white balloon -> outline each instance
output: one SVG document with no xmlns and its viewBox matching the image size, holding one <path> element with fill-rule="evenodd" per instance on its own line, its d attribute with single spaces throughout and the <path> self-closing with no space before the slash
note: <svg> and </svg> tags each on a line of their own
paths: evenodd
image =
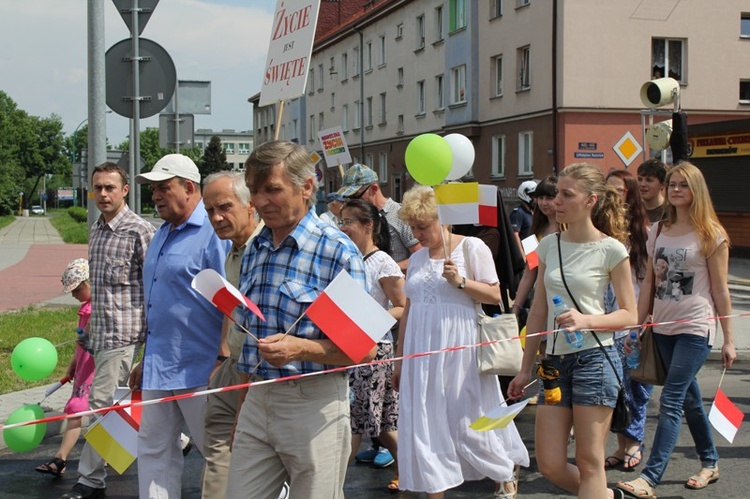
<svg viewBox="0 0 750 499">
<path fill-rule="evenodd" d="M 474 162 L 475 156 L 475 150 L 471 141 L 463 135 L 459 134 L 450 134 L 444 137 L 444 138 L 451 148 L 453 155 L 453 159 L 451 168 L 445 180 L 458 180 L 469 172 Z"/>
</svg>

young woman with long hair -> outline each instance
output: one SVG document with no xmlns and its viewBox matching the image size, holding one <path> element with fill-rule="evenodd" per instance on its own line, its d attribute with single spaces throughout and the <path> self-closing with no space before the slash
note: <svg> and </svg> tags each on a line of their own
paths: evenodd
<svg viewBox="0 0 750 499">
<path fill-rule="evenodd" d="M 704 408 L 696 376 L 711 350 L 717 329 L 715 316 L 719 316 L 724 340 L 721 351 L 723 367 L 729 368 L 736 358 L 731 318 L 731 300 L 727 284 L 729 239 L 715 213 L 705 180 L 700 170 L 688 161 L 670 168 L 666 176 L 667 200 L 663 227 L 657 236 L 656 224 L 651 230 L 648 243 L 649 259 L 642 290 L 650 289 L 656 263 L 662 266 L 662 274 L 673 290 L 655 294 L 653 307 L 654 339 L 667 369 L 667 377 L 661 393 L 658 424 L 647 464 L 638 479 L 618 483 L 618 487 L 634 497 L 655 498 L 655 488 L 662 479 L 678 439 L 684 413 L 702 468 L 687 480 L 686 488 L 702 489 L 719 479 L 718 454 L 712 438 L 712 432 Z M 642 323 L 646 320 L 650 298 L 649 293 L 641 293 L 638 305 L 638 319 Z M 691 318 L 691 322 L 659 325 L 659 323 Z"/>
<path fill-rule="evenodd" d="M 626 366 L 625 340 L 631 331 L 626 330 L 615 333 L 615 344 L 623 367 L 622 378 L 626 402 L 631 412 L 631 423 L 624 431 L 617 433 L 618 449 L 605 460 L 605 469 L 621 468 L 625 471 L 633 471 L 643 459 L 643 444 L 648 402 L 654 387 L 630 379 L 630 371 Z M 606 180 L 608 185 L 612 186 L 620 196 L 625 205 L 627 212 L 626 216 L 629 232 L 626 244 L 629 254 L 632 278 L 637 300 L 641 284 L 645 276 L 648 256 L 646 246 L 649 222 L 639 189 L 636 177 L 627 170 L 616 170 L 609 173 Z M 615 308 L 614 298 L 609 287 L 605 302 L 608 308 Z"/>
<path fill-rule="evenodd" d="M 547 360 L 559 373 L 557 380 L 561 393 L 560 401 L 548 403 L 541 398 L 537 409 L 535 440 L 538 466 L 542 474 L 554 484 L 579 497 L 594 499 L 622 497 L 622 492 L 608 489 L 604 467 L 606 439 L 619 390 L 616 370 L 620 369 L 620 361 L 613 344 L 612 334 L 604 331 L 620 329 L 633 323 L 637 316 L 627 251 L 623 243 L 627 237 L 625 210 L 616 192 L 605 184 L 604 176 L 598 167 L 584 163 L 567 166 L 558 177 L 558 193 L 555 201 L 557 222 L 567 224 L 564 232 L 547 236 L 541 241 L 537 250 L 540 262 L 534 299 L 526 329 L 530 335 L 546 330 L 559 329 L 569 332 L 581 331 L 582 345 L 567 342 L 564 334 L 549 334 L 546 350 Z M 509 397 L 520 398 L 530 379 L 540 337 L 527 336 L 522 368 L 509 387 Z M 620 309 L 605 314 L 604 294 L 611 282 Z M 573 425 L 576 429 L 575 464 L 569 463 L 567 457 L 568 436 Z M 571 309 L 553 318 L 553 299 L 557 295 L 569 304 Z M 567 288 L 583 310 L 576 310 Z M 600 348 L 592 330 L 599 330 Z"/>
</svg>

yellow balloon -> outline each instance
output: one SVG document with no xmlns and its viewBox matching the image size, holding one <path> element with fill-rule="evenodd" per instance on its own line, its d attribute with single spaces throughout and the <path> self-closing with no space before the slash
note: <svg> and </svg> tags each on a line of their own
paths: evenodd
<svg viewBox="0 0 750 499">
<path fill-rule="evenodd" d="M 521 330 L 519 335 L 522 348 L 525 349 L 526 339 L 526 326 L 524 326 Z"/>
</svg>

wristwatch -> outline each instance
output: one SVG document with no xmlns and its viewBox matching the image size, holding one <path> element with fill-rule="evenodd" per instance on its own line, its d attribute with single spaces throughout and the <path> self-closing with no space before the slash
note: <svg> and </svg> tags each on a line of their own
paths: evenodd
<svg viewBox="0 0 750 499">
<path fill-rule="evenodd" d="M 462 277 L 462 279 L 460 283 L 458 284 L 457 288 L 460 289 L 464 289 L 466 286 L 466 278 L 464 277 Z"/>
</svg>

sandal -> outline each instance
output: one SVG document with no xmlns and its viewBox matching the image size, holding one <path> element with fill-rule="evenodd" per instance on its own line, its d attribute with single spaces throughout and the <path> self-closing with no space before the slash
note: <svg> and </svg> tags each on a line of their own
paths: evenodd
<svg viewBox="0 0 750 499">
<path fill-rule="evenodd" d="M 719 479 L 720 475 L 718 467 L 714 468 L 703 468 L 697 473 L 689 478 L 689 479 L 685 485 L 688 488 L 696 490 L 702 489 L 715 482 Z"/>
<path fill-rule="evenodd" d="M 618 482 L 616 486 L 619 489 L 630 496 L 645 499 L 656 499 L 655 490 L 645 479 L 639 477 L 635 480 L 624 482 Z"/>
<path fill-rule="evenodd" d="M 499 486 L 494 493 L 494 499 L 516 499 L 518 492 L 518 484 L 520 472 L 520 466 L 516 465 L 515 467 L 513 479 L 499 483 Z"/>
<path fill-rule="evenodd" d="M 633 454 L 625 453 L 625 457 L 622 467 L 624 471 L 634 471 L 636 467 L 640 464 L 643 458 L 643 453 L 644 447 L 642 443 L 641 443 L 638 448 Z"/>
<path fill-rule="evenodd" d="M 35 471 L 45 474 L 50 474 L 56 477 L 62 477 L 66 470 L 66 461 L 56 457 L 46 463 L 42 464 L 35 468 Z"/>
<path fill-rule="evenodd" d="M 390 481 L 387 486 L 387 489 L 392 492 L 398 492 L 399 490 L 399 477 L 395 477 L 390 480 Z"/>
<path fill-rule="evenodd" d="M 613 455 L 608 457 L 605 459 L 604 468 L 606 470 L 612 469 L 616 469 L 621 468 L 625 460 Z"/>
</svg>

